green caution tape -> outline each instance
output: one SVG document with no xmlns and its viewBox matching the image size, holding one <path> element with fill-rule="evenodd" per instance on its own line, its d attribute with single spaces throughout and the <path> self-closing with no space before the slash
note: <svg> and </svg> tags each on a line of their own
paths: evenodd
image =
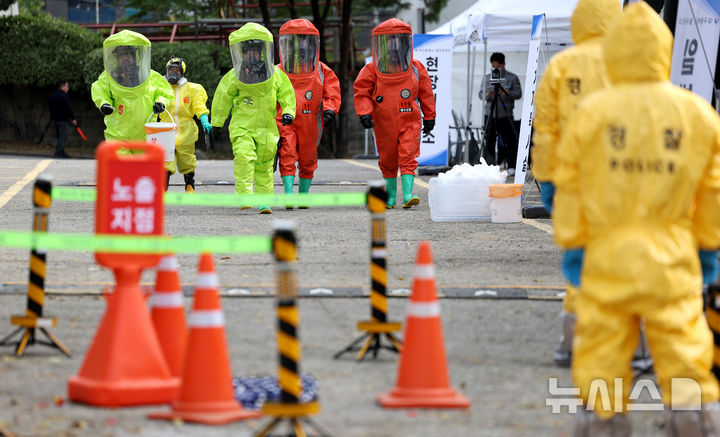
<svg viewBox="0 0 720 437">
<path fill-rule="evenodd" d="M 166 192 L 164 196 L 165 205 L 211 206 L 224 207 L 257 206 L 263 205 L 268 206 L 304 205 L 317 207 L 324 206 L 358 206 L 366 204 L 366 194 L 362 192 L 326 193 L 299 194 L 295 195 L 281 194 L 263 194 L 241 195 L 226 193 L 199 193 L 189 194 L 182 192 Z M 96 189 L 90 188 L 52 187 L 52 201 L 94 202 L 96 198 Z"/>
<path fill-rule="evenodd" d="M 42 251 L 53 250 L 93 252 L 132 253 L 200 253 L 204 252 L 221 253 L 270 253 L 272 244 L 271 238 L 260 236 L 179 236 L 175 237 L 163 236 L 111 235 L 56 233 L 46 233 L 15 231 L 0 231 L 0 246 L 22 248 L 30 248 Z"/>
</svg>

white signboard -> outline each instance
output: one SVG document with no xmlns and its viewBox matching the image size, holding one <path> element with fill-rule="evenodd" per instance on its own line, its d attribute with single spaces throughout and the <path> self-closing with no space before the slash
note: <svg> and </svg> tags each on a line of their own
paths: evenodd
<svg viewBox="0 0 720 437">
<path fill-rule="evenodd" d="M 714 87 L 713 80 L 718 50 L 718 43 L 720 36 L 720 0 L 679 0 L 678 5 L 671 73 L 671 79 L 672 83 L 696 93 L 711 103 Z"/>
<path fill-rule="evenodd" d="M 451 121 L 451 84 L 453 36 L 449 35 L 415 34 L 413 38 L 413 58 L 423 63 L 431 80 L 436 106 L 436 113 L 435 126 L 432 132 L 421 135 L 420 155 L 418 159 L 418 165 L 448 165 L 448 132 Z"/>
<path fill-rule="evenodd" d="M 522 110 L 521 125 L 519 134 L 518 149 L 516 164 L 516 171 L 514 179 L 514 184 L 524 184 L 528 167 L 528 161 L 531 137 L 531 129 L 535 112 L 534 105 L 534 101 L 537 83 L 538 67 L 538 58 L 540 46 L 540 38 L 544 19 L 544 15 L 534 15 L 533 22 L 531 30 L 524 90 L 525 97 L 523 101 Z"/>
</svg>

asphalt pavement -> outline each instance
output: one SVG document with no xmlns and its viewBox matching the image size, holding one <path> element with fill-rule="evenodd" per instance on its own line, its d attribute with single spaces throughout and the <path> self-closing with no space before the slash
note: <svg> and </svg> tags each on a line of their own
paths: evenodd
<svg viewBox="0 0 720 437">
<path fill-rule="evenodd" d="M 301 371 L 313 374 L 319 380 L 322 411 L 314 419 L 338 437 L 385 436 L 399 437 L 450 436 L 569 436 L 572 414 L 553 414 L 549 405 L 549 378 L 559 378 L 560 387 L 571 387 L 569 371 L 553 367 L 552 353 L 560 334 L 560 317 L 563 280 L 559 270 L 561 251 L 554 246 L 550 220 L 525 220 L 505 225 L 486 222 L 432 222 L 428 202 L 428 176 L 417 177 L 415 192 L 422 201 L 416 208 L 387 210 L 388 287 L 390 319 L 403 322 L 418 243 L 424 239 L 432 245 L 451 385 L 469 397 L 473 406 L 468 410 L 384 410 L 375 403 L 375 396 L 392 388 L 397 376 L 397 356 L 387 350 L 358 364 L 350 354 L 334 361 L 332 355 L 357 337 L 355 322 L 368 319 L 370 215 L 364 206 L 297 209 L 274 208 L 272 215 L 260 215 L 252 208 L 166 206 L 165 221 L 167 234 L 209 236 L 270 235 L 274 219 L 293 220 L 297 225 L 302 351 Z M 12 347 L 0 348 L 0 427 L 24 436 L 200 436 L 250 436 L 266 420 L 256 420 L 217 427 L 147 420 L 146 414 L 164 407 L 98 408 L 67 402 L 67 378 L 77 373 L 106 306 L 101 290 L 114 284 L 111 272 L 97 265 L 91 252 L 52 251 L 47 254 L 45 314 L 56 316 L 59 324 L 51 330 L 74 352 L 70 359 L 47 347 L 33 344 L 22 358 L 15 358 Z M 236 376 L 275 375 L 276 369 L 274 290 L 275 264 L 271 254 L 215 254 L 233 372 Z M 54 186 L 92 187 L 96 181 L 94 160 L 57 160 L 0 155 L 0 229 L 28 231 L 32 225 L 32 181 L 39 174 L 51 175 Z M 25 312 L 29 250 L 0 248 L 0 338 L 13 331 L 8 317 Z M 367 181 L 382 178 L 374 160 L 320 160 L 310 192 L 365 192 Z M 94 232 L 94 203 L 54 201 L 49 214 L 49 232 Z M 232 161 L 199 161 L 196 173 L 197 193 L 233 193 Z M 186 307 L 190 308 L 198 255 L 178 255 Z M 639 411 L 633 415 L 637 435 L 658 435 L 659 414 Z M 184 191 L 181 174 L 171 178 L 170 191 Z M 149 269 L 142 274 L 142 285 L 153 286 L 155 272 Z M 540 203 L 534 186 L 524 197 L 527 203 Z M 279 176 L 276 172 L 276 193 L 283 192 Z"/>
</svg>

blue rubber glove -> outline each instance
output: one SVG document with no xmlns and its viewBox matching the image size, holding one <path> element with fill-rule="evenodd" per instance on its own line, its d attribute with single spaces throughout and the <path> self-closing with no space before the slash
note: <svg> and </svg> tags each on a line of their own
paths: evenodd
<svg viewBox="0 0 720 437">
<path fill-rule="evenodd" d="M 200 119 L 203 129 L 206 133 L 210 132 L 212 128 L 212 126 L 209 121 L 208 115 L 203 113 L 200 117 Z"/>
<path fill-rule="evenodd" d="M 540 182 L 540 188 L 541 192 L 540 193 L 543 204 L 548 213 L 552 212 L 554 193 L 555 195 L 555 188 L 553 182 Z"/>
<path fill-rule="evenodd" d="M 708 285 L 717 282 L 720 270 L 718 258 L 718 251 L 714 250 L 701 250 L 699 251 L 703 280 L 703 285 Z"/>
<path fill-rule="evenodd" d="M 578 287 L 580 286 L 580 279 L 584 255 L 584 251 L 583 247 L 578 249 L 570 249 L 565 251 L 562 263 L 562 270 L 565 277 L 573 286 Z"/>
</svg>

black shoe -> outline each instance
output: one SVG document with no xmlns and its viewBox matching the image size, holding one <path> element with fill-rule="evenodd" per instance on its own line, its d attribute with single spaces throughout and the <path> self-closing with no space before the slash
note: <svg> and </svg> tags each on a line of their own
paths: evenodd
<svg viewBox="0 0 720 437">
<path fill-rule="evenodd" d="M 54 158 L 63 159 L 69 159 L 72 157 L 67 154 L 68 153 L 63 152 L 61 153 L 56 153 L 54 156 Z"/>
</svg>

